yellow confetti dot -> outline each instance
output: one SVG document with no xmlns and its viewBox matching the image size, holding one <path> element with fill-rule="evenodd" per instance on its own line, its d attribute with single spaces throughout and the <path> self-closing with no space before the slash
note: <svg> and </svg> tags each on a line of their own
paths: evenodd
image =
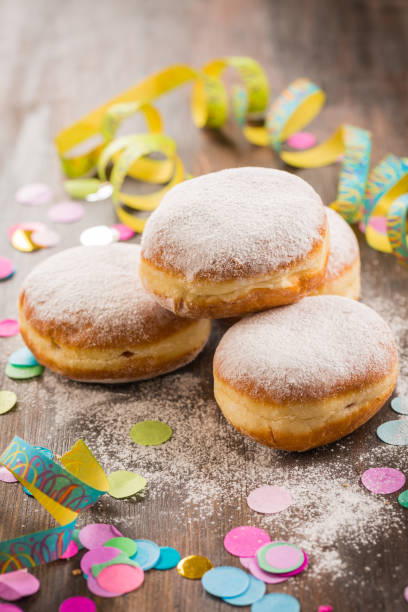
<svg viewBox="0 0 408 612">
<path fill-rule="evenodd" d="M 199 555 L 192 555 L 181 559 L 177 566 L 177 570 L 179 574 L 186 578 L 191 579 L 199 579 L 209 570 L 213 568 L 213 565 L 209 559 L 203 556 Z"/>
<path fill-rule="evenodd" d="M 31 238 L 32 231 L 30 230 L 16 229 L 11 238 L 11 243 L 14 248 L 22 252 L 31 252 L 39 249 L 40 247 L 33 242 Z"/>
</svg>

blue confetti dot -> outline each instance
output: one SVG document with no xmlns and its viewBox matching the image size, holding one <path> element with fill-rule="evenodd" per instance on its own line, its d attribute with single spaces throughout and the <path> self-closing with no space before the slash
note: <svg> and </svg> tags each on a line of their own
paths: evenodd
<svg viewBox="0 0 408 612">
<path fill-rule="evenodd" d="M 150 540 L 144 539 L 135 539 L 134 541 L 137 545 L 137 550 L 135 554 L 131 556 L 131 560 L 136 561 L 140 566 L 145 571 L 153 568 L 159 559 L 160 555 L 160 547 L 154 542 Z"/>
<path fill-rule="evenodd" d="M 408 415 L 408 398 L 406 397 L 395 397 L 391 402 L 391 406 L 394 411 L 400 414 Z"/>
<path fill-rule="evenodd" d="M 227 598 L 224 597 L 223 599 L 226 603 L 237 606 L 248 606 L 252 604 L 261 599 L 264 595 L 266 590 L 266 586 L 264 582 L 251 576 L 249 577 L 250 581 L 249 586 L 246 591 L 240 595 L 235 597 Z"/>
<path fill-rule="evenodd" d="M 157 562 L 154 567 L 154 569 L 161 570 L 166 570 L 171 569 L 177 566 L 178 562 L 181 560 L 181 556 L 179 552 L 174 548 L 165 546 L 166 547 L 160 547 L 160 556 Z"/>
<path fill-rule="evenodd" d="M 30 367 L 38 365 L 38 363 L 35 357 L 27 347 L 22 347 L 11 354 L 9 358 L 8 363 L 16 367 Z"/>
<path fill-rule="evenodd" d="M 384 423 L 377 428 L 377 435 L 380 439 L 388 444 L 395 445 L 399 446 L 408 445 L 408 420 L 392 420 Z"/>
<path fill-rule="evenodd" d="M 297 599 L 290 595 L 282 593 L 273 593 L 265 595 L 262 599 L 251 605 L 251 612 L 300 612 L 300 605 Z"/>
<path fill-rule="evenodd" d="M 206 591 L 211 594 L 222 598 L 231 597 L 235 597 L 242 594 L 248 589 L 250 581 L 249 579 L 249 575 L 242 570 L 231 566 L 219 566 L 208 571 L 204 574 L 201 580 L 203 586 Z"/>
</svg>

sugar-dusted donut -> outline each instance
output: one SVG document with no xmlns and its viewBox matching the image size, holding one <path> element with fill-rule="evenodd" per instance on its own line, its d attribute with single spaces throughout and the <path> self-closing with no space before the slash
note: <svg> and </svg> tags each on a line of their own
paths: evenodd
<svg viewBox="0 0 408 612">
<path fill-rule="evenodd" d="M 317 287 L 322 281 L 326 265 L 329 247 L 326 215 L 320 197 L 308 183 L 292 174 L 274 169 L 248 167 L 224 170 L 194 178 L 176 186 L 165 195 L 159 207 L 149 218 L 142 239 L 142 252 L 140 274 L 145 288 L 152 293 L 161 304 L 175 313 L 192 318 L 206 317 L 219 318 L 237 316 L 271 307 L 294 302 Z"/>
<path fill-rule="evenodd" d="M 336 212 L 330 208 L 326 208 L 329 228 L 330 246 L 328 262 L 324 278 L 322 284 L 311 293 L 314 294 L 323 294 L 338 295 L 355 299 L 359 299 L 360 295 L 360 258 L 358 242 L 354 233 L 349 224 Z"/>
<path fill-rule="evenodd" d="M 144 290 L 137 272 L 140 258 L 140 247 L 136 245 L 113 244 L 108 246 L 78 247 L 59 252 L 32 270 L 24 282 L 19 301 L 19 318 L 20 330 L 25 342 L 40 363 L 60 374 L 79 381 L 112 383 L 146 379 L 175 369 L 191 361 L 204 347 L 210 332 L 210 321 L 205 319 L 193 321 L 178 317 L 163 308 Z"/>
<path fill-rule="evenodd" d="M 334 441 L 352 432 L 375 414 L 391 394 L 398 376 L 398 359 L 396 346 L 390 329 L 383 319 L 371 308 L 354 300 L 338 296 L 309 296 L 295 304 L 256 314 L 243 319 L 228 330 L 221 340 L 214 357 L 214 387 L 216 400 L 226 418 L 241 432 L 266 445 L 289 451 L 302 451 Z"/>
</svg>

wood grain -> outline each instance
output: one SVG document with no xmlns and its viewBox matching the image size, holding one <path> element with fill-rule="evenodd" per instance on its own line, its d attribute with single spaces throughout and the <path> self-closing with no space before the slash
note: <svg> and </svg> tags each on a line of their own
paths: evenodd
<svg viewBox="0 0 408 612">
<path fill-rule="evenodd" d="M 98 2 L 35 0 L 4 0 L 0 5 L 0 69 L 2 125 L 0 132 L 1 255 L 11 257 L 18 268 L 14 279 L 0 285 L 0 318 L 14 316 L 20 283 L 32 267 L 56 250 L 27 254 L 15 252 L 6 239 L 6 230 L 11 224 L 25 220 L 46 220 L 46 207 L 25 208 L 14 203 L 14 193 L 21 184 L 41 180 L 53 185 L 57 199 L 64 198 L 60 171 L 52 140 L 57 130 L 143 77 L 172 63 L 185 62 L 198 66 L 215 57 L 230 54 L 254 56 L 266 69 L 274 98 L 293 78 L 306 75 L 328 91 L 328 105 L 311 127 L 320 138 L 328 135 L 339 123 L 345 121 L 373 130 L 374 162 L 388 152 L 406 156 L 407 101 L 408 4 L 402 0 L 345 0 L 341 2 L 244 0 L 169 1 L 102 0 Z M 204 519 L 186 515 L 184 526 L 174 520 L 186 482 L 180 484 L 180 491 L 172 489 L 156 503 L 113 500 L 105 496 L 86 516 L 86 522 L 109 520 L 137 536 L 176 546 L 183 554 L 206 553 L 216 565 L 231 562 L 221 543 L 230 526 L 255 522 L 246 504 L 246 466 L 251 466 L 257 454 L 256 445 L 242 438 L 226 425 L 216 408 L 212 396 L 211 357 L 225 324 L 216 324 L 210 343 L 196 362 L 182 371 L 201 377 L 201 398 L 206 404 L 204 419 L 209 419 L 226 433 L 225 455 L 218 459 L 229 470 L 228 456 L 233 452 L 241 456 L 242 496 L 217 502 L 210 517 Z M 407 582 L 408 528 L 388 526 L 387 533 L 355 553 L 348 548 L 348 533 L 342 534 L 336 545 L 355 578 L 347 584 L 326 574 L 311 581 L 307 572 L 278 588 L 299 597 L 304 612 L 317 611 L 318 605 L 330 603 L 337 612 L 403 611 L 407 607 L 401 594 Z M 54 417 L 63 394 L 67 415 L 81 399 L 81 385 L 59 380 L 49 372 L 43 378 L 15 384 L 2 374 L 2 388 L 17 390 L 19 407 L 1 418 L 0 448 L 4 448 L 14 434 L 63 453 L 80 435 L 86 439 L 104 434 L 95 430 L 94 411 L 133 401 L 139 392 L 137 384 L 120 388 L 93 386 L 88 419 L 59 426 Z M 183 88 L 160 100 L 158 105 L 164 116 L 167 133 L 177 139 L 179 152 L 188 170 L 195 174 L 237 165 L 283 166 L 269 150 L 251 147 L 233 126 L 218 134 L 197 131 L 189 117 L 188 88 Z M 98 610 L 181 611 L 226 610 L 226 604 L 206 595 L 198 582 L 184 580 L 174 572 L 151 572 L 139 592 L 113 600 L 96 599 Z M 363 300 L 380 310 L 386 299 L 394 302 L 394 320 L 405 321 L 408 307 L 408 275 L 392 257 L 374 252 L 360 239 L 363 267 Z M 78 557 L 69 562 L 58 562 L 33 570 L 41 581 L 41 591 L 19 604 L 25 612 L 54 611 L 67 596 L 88 593 L 83 579 L 70 574 L 79 564 Z M 17 485 L 0 484 L 1 538 L 6 539 L 54 524 Z M 356 480 L 367 466 L 360 457 L 377 444 L 375 429 L 381 421 L 391 418 L 387 407 L 372 421 L 347 440 L 345 447 L 334 445 L 334 455 L 344 454 L 344 465 L 353 468 Z M 110 202 L 89 205 L 84 219 L 75 225 L 57 227 L 63 237 L 59 249 L 77 244 L 80 230 L 95 224 L 115 222 Z M 338 166 L 298 173 L 313 184 L 327 204 L 335 198 Z M 407 328 L 399 325 L 403 383 L 407 376 L 408 339 Z M 302 456 L 302 463 L 311 469 L 327 461 L 328 452 L 316 451 Z M 18 339 L 1 341 L 1 373 L 9 352 L 19 345 Z M 288 467 L 297 465 L 299 457 L 273 454 L 274 459 Z M 402 450 L 398 460 L 388 464 L 407 470 L 406 452 Z M 194 465 L 195 471 L 206 470 L 206 465 Z M 191 432 L 200 445 L 200 431 Z M 135 416 L 129 415 L 129 428 Z M 398 506 L 394 495 L 391 504 Z"/>
</svg>

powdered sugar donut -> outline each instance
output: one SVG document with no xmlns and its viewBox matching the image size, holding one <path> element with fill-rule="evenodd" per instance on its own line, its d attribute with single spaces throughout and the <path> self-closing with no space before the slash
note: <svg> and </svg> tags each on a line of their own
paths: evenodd
<svg viewBox="0 0 408 612">
<path fill-rule="evenodd" d="M 358 242 L 354 233 L 350 226 L 337 212 L 330 208 L 326 208 L 329 227 L 330 245 L 329 256 L 325 275 L 322 284 L 312 294 L 323 294 L 338 295 L 355 299 L 359 299 L 360 295 L 360 258 Z"/>
<path fill-rule="evenodd" d="M 207 316 L 218 318 L 236 316 L 270 307 L 294 302 L 317 287 L 323 279 L 328 253 L 327 221 L 321 199 L 310 185 L 295 175 L 282 171 L 264 168 L 247 167 L 220 171 L 189 180 L 176 186 L 166 194 L 159 207 L 149 218 L 142 239 L 142 253 L 140 273 L 145 288 L 152 293 L 161 304 L 175 313 L 192 318 Z"/>
<path fill-rule="evenodd" d="M 334 441 L 350 433 L 371 418 L 381 407 L 392 392 L 398 376 L 398 359 L 396 346 L 389 327 L 373 309 L 351 299 L 337 296 L 316 296 L 305 298 L 296 304 L 267 311 L 243 319 L 228 330 L 217 348 L 214 359 L 214 388 L 216 400 L 227 419 L 241 432 L 264 444 L 281 449 L 302 451 Z"/>
<path fill-rule="evenodd" d="M 210 321 L 181 319 L 163 308 L 144 290 L 137 272 L 141 248 L 136 245 L 114 244 L 108 246 L 78 247 L 66 250 L 51 257 L 34 269 L 25 280 L 20 297 L 19 316 L 20 330 L 25 342 L 40 363 L 58 373 L 79 381 L 120 382 L 149 378 L 175 369 L 191 361 L 205 345 L 210 332 Z"/>
</svg>

